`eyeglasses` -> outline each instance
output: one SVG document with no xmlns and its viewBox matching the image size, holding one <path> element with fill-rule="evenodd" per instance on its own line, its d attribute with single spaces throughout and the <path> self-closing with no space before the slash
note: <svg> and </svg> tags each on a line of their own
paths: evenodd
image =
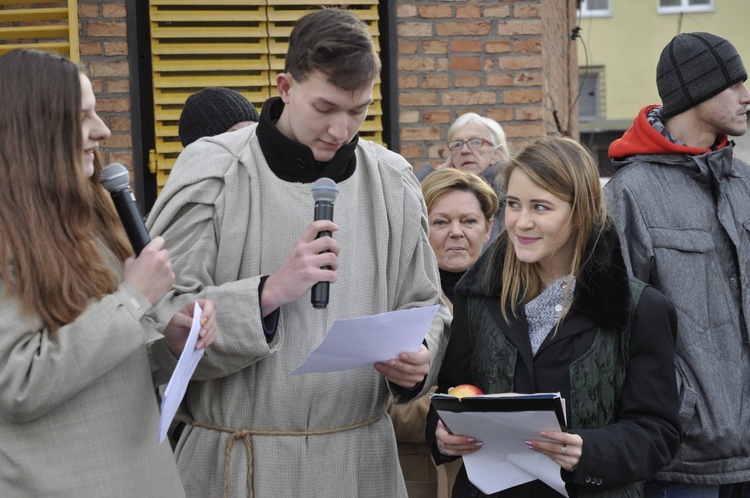
<svg viewBox="0 0 750 498">
<path fill-rule="evenodd" d="M 484 139 L 480 138 L 472 138 L 464 141 L 460 140 L 450 141 L 447 145 L 449 150 L 454 151 L 458 151 L 462 149 L 465 143 L 471 149 L 476 149 L 481 147 L 485 145 L 492 145 L 492 143 Z"/>
</svg>

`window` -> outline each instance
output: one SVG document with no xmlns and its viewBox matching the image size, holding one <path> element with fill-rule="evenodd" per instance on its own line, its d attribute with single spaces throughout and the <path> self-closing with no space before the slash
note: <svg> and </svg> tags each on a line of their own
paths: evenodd
<svg viewBox="0 0 750 498">
<path fill-rule="evenodd" d="M 611 0 L 581 0 L 579 13 L 584 16 L 611 16 Z"/>
<path fill-rule="evenodd" d="M 580 86 L 579 107 L 579 118 L 581 122 L 592 121 L 602 119 L 603 115 L 602 110 L 602 80 L 603 72 L 601 68 L 587 68 L 579 73 Z"/>
<path fill-rule="evenodd" d="M 704 12 L 713 11 L 713 0 L 657 0 L 658 4 L 658 13 L 662 14 L 688 12 Z"/>
</svg>

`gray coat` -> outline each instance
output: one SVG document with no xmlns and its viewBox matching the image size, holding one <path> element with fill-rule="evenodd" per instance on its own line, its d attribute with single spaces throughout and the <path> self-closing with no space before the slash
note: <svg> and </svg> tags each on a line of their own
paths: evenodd
<svg viewBox="0 0 750 498">
<path fill-rule="evenodd" d="M 682 443 L 673 462 L 654 477 L 659 480 L 707 484 L 723 484 L 750 480 L 750 351 L 748 343 L 750 319 L 750 263 L 750 166 L 734 158 L 731 145 L 696 156 L 681 154 L 634 155 L 613 163 L 616 173 L 606 187 L 609 206 L 623 241 L 623 250 L 626 262 L 635 277 L 651 284 L 673 301 L 678 313 L 678 334 L 676 340 L 676 371 L 681 400 Z"/>
<path fill-rule="evenodd" d="M 139 497 L 168 498 L 185 496 L 169 443 L 156 444 L 159 413 L 152 381 L 164 382 L 168 379 L 152 360 L 158 359 L 168 368 L 174 365 L 174 358 L 160 339 L 159 327 L 144 315 L 152 305 L 130 282 L 122 282 L 116 291 L 92 302 L 80 316 L 51 335 L 39 317 L 24 315 L 17 300 L 6 294 L 6 284 L 0 280 L 0 453 L 0 496 L 4 498 L 53 497 L 67 498 L 94 497 L 106 498 Z M 113 269 L 120 269 L 113 260 Z"/>
</svg>

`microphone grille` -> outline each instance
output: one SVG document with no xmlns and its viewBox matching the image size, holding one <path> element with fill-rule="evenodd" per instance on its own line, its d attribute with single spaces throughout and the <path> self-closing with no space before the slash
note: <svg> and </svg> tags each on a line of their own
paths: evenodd
<svg viewBox="0 0 750 498">
<path fill-rule="evenodd" d="M 119 163 L 111 163 L 103 168 L 100 174 L 100 181 L 108 192 L 116 192 L 128 187 L 130 182 L 130 176 L 126 167 Z"/>
<path fill-rule="evenodd" d="M 334 203 L 339 192 L 335 182 L 329 178 L 324 177 L 317 180 L 311 189 L 313 198 L 315 202 L 322 201 L 326 201 Z"/>
</svg>

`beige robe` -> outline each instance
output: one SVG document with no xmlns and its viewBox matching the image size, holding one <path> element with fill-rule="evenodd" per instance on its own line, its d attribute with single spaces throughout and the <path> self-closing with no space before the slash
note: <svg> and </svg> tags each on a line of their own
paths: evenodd
<svg viewBox="0 0 750 498">
<path fill-rule="evenodd" d="M 229 496 L 249 496 L 251 486 L 256 497 L 336 496 L 357 497 L 406 497 L 390 418 L 383 415 L 393 388 L 372 368 L 322 374 L 288 375 L 320 341 L 335 320 L 440 303 L 440 288 L 436 263 L 427 239 L 426 209 L 410 165 L 400 156 L 361 139 L 356 151 L 357 167 L 353 176 L 339 183 L 334 218 L 341 229 L 333 235 L 340 244 L 338 281 L 330 286 L 330 303 L 325 310 L 312 309 L 309 292 L 280 308 L 278 327 L 272 341 L 268 343 L 262 327 L 258 288 L 262 276 L 277 272 L 296 240 L 313 218 L 312 185 L 281 181 L 268 169 L 252 126 L 230 133 L 200 140 L 182 152 L 148 220 L 152 235 L 162 234 L 172 255 L 177 280 L 174 291 L 157 309 L 164 317 L 195 295 L 215 300 L 219 335 L 210 352 L 206 354 L 188 390 L 185 403 L 187 415 L 205 427 L 188 426 L 177 447 L 178 466 L 189 497 L 221 496 L 225 485 Z M 437 375 L 447 339 L 448 312 L 443 306 L 427 334 L 426 343 L 433 356 L 430 373 L 422 390 L 405 397 L 394 391 L 397 403 L 425 393 Z M 207 423 L 224 429 L 206 428 Z"/>
<path fill-rule="evenodd" d="M 114 293 L 90 305 L 78 318 L 51 335 L 36 316 L 31 319 L 21 314 L 19 303 L 12 296 L 5 296 L 5 285 L 0 281 L 0 496 L 4 498 L 24 497 L 114 498 L 131 497 L 180 497 L 184 495 L 169 443 L 157 444 L 158 408 L 153 386 L 148 344 L 162 337 L 152 320 L 142 317 L 151 305 L 133 285 L 123 282 Z M 164 364 L 174 364 L 174 360 L 161 340 L 151 348 Z"/>
</svg>

